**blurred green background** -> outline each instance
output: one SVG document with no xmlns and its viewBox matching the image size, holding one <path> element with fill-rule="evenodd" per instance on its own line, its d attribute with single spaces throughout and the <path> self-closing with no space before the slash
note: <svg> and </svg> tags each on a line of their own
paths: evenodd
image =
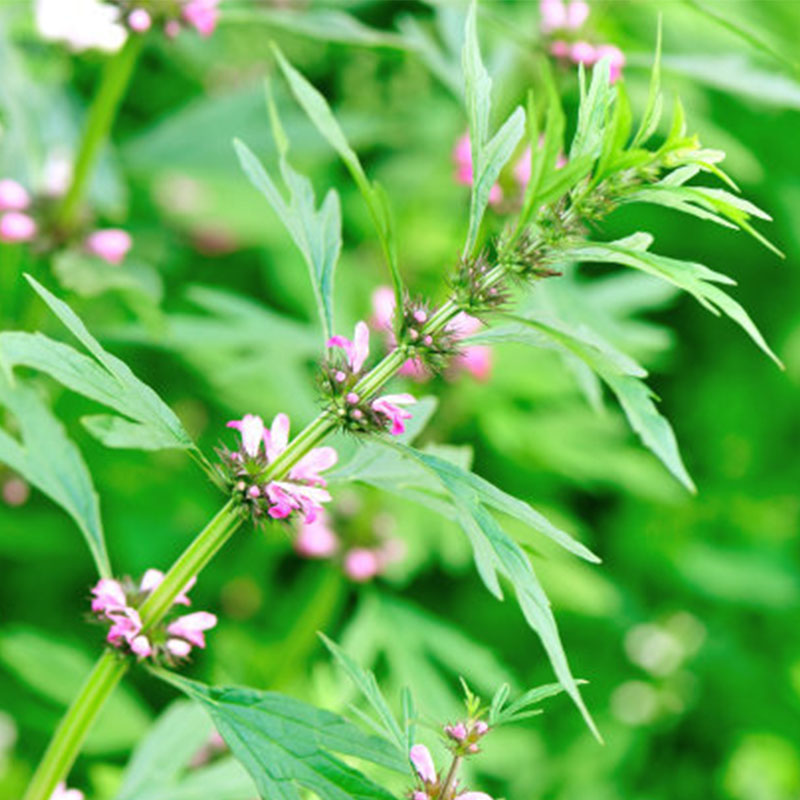
<svg viewBox="0 0 800 800">
<path fill-rule="evenodd" d="M 490 737 L 475 768 L 481 788 L 497 797 L 558 800 L 665 800 L 669 799 L 796 800 L 800 795 L 800 494 L 798 387 L 800 383 L 800 150 L 800 74 L 796 65 L 800 7 L 796 2 L 620 2 L 594 2 L 587 35 L 622 47 L 628 59 L 624 74 L 636 110 L 642 111 L 660 13 L 663 17 L 665 86 L 684 100 L 689 124 L 707 146 L 727 150 L 726 170 L 775 223 L 761 229 L 788 255 L 784 263 L 749 238 L 661 208 L 625 206 L 595 234 L 607 238 L 643 229 L 653 232 L 659 253 L 702 262 L 737 279 L 734 291 L 787 366 L 782 374 L 731 323 L 648 281 L 613 281 L 613 271 L 585 270 L 584 296 L 606 313 L 623 346 L 646 364 L 700 494 L 686 494 L 630 432 L 612 398 L 595 412 L 555 355 L 508 345 L 496 348 L 491 381 L 438 379 L 420 390 L 439 397 L 439 408 L 423 440 L 470 446 L 475 471 L 544 512 L 603 556 L 603 565 L 591 567 L 531 542 L 535 566 L 551 598 L 575 674 L 590 681 L 584 693 L 607 742 L 599 747 L 565 698 L 549 701 L 544 715 Z M 91 189 L 98 220 L 130 230 L 135 248 L 116 276 L 83 272 L 65 256 L 23 264 L 73 305 L 93 332 L 171 404 L 207 453 L 227 438 L 223 423 L 244 413 L 291 412 L 295 431 L 315 414 L 314 365 L 319 339 L 305 268 L 277 219 L 240 171 L 230 141 L 239 136 L 270 164 L 276 161 L 263 99 L 263 77 L 274 72 L 268 45 L 272 38 L 329 99 L 369 172 L 387 186 L 396 218 L 402 267 L 408 283 L 421 294 L 438 293 L 466 232 L 467 191 L 452 180 L 451 148 L 466 126 L 456 86 L 463 4 L 394 1 L 301 5 L 291 17 L 267 3 L 225 3 L 226 19 L 210 40 L 149 38 Z M 427 511 L 356 486 L 335 492 L 340 533 L 354 541 L 382 530 L 406 542 L 406 556 L 370 585 L 353 586 L 333 563 L 302 561 L 279 528 L 244 529 L 207 570 L 193 595 L 197 606 L 218 612 L 223 621 L 187 672 L 207 680 L 281 689 L 334 710 L 353 699 L 315 636 L 322 629 L 378 674 L 392 696 L 409 683 L 426 718 L 449 719 L 458 714 L 458 674 L 485 697 L 506 680 L 519 690 L 553 679 L 543 650 L 512 602 L 496 603 L 480 584 L 461 533 Z M 103 636 L 85 621 L 94 567 L 70 518 L 37 492 L 17 506 L 11 474 L 0 471 L 6 501 L 0 505 L 0 797 L 16 798 Z M 152 565 L 165 568 L 216 510 L 221 496 L 183 454 L 105 450 L 77 422 L 92 405 L 41 378 L 58 414 L 85 455 L 99 492 L 108 545 L 117 572 L 136 575 Z M 107 55 L 74 53 L 38 39 L 27 3 L 11 4 L 0 15 L 0 173 L 36 186 L 48 159 L 69 156 Z M 345 245 L 337 276 L 337 328 L 344 333 L 370 313 L 370 293 L 388 280 L 365 209 L 347 174 L 275 78 L 273 87 L 290 139 L 294 164 L 311 176 L 319 197 L 332 184 L 342 195 Z M 497 119 L 539 82 L 542 51 L 536 2 L 483 2 L 480 28 L 495 84 Z M 127 753 L 172 695 L 138 670 L 90 743 L 71 780 L 99 800 L 112 797 Z M 17 286 L 21 315 L 2 324 L 64 335 L 23 287 Z M 556 73 L 568 108 L 575 109 L 577 73 L 565 67 Z M 339 29 L 325 15 L 334 7 L 370 27 Z"/>
</svg>

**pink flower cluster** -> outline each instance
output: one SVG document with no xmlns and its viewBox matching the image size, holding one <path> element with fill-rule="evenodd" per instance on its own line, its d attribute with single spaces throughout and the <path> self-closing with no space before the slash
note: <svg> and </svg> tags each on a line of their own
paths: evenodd
<svg viewBox="0 0 800 800">
<path fill-rule="evenodd" d="M 425 745 L 417 744 L 411 748 L 409 755 L 412 764 L 422 785 L 422 789 L 413 790 L 412 800 L 445 800 L 441 796 L 445 788 L 436 769 L 430 752 Z M 481 792 L 468 791 L 452 795 L 448 790 L 447 798 L 454 797 L 454 800 L 493 800 L 488 794 Z M 456 787 L 448 787 L 454 791 L 458 791 Z"/>
<path fill-rule="evenodd" d="M 182 4 L 180 11 L 180 19 L 167 19 L 164 23 L 164 32 L 167 37 L 173 39 L 179 35 L 184 24 L 194 28 L 202 37 L 210 37 L 217 25 L 219 17 L 219 0 L 189 0 Z M 135 8 L 129 12 L 126 19 L 128 28 L 135 33 L 141 34 L 146 32 L 153 26 L 153 19 L 150 12 L 144 8 Z"/>
<path fill-rule="evenodd" d="M 619 48 L 610 44 L 594 45 L 587 41 L 580 39 L 571 40 L 560 36 L 550 43 L 549 51 L 555 58 L 590 67 L 607 57 L 609 62 L 610 78 L 612 83 L 620 78 L 625 61 L 625 56 Z M 567 3 L 562 0 L 540 0 L 541 31 L 546 36 L 556 33 L 570 35 L 582 28 L 589 16 L 590 11 L 589 6 L 584 0 L 572 0 Z"/>
<path fill-rule="evenodd" d="M 31 200 L 26 189 L 19 183 L 11 179 L 1 179 L 0 184 L 0 241 L 11 243 L 28 241 L 35 236 L 37 229 L 35 221 L 29 214 L 23 213 L 30 208 Z"/>
<path fill-rule="evenodd" d="M 454 750 L 460 754 L 475 754 L 479 752 L 478 742 L 489 730 L 488 724 L 482 720 L 476 720 L 467 722 L 460 722 L 444 726 L 445 735 L 452 741 Z"/>
<path fill-rule="evenodd" d="M 107 636 L 108 643 L 117 648 L 130 650 L 140 658 L 146 658 L 161 653 L 172 659 L 186 658 L 193 647 L 204 648 L 206 643 L 204 632 L 216 626 L 217 618 L 214 614 L 202 611 L 183 615 L 168 623 L 165 629 L 144 633 L 141 618 L 133 602 L 140 603 L 164 581 L 164 574 L 156 569 L 148 569 L 137 586 L 126 585 L 114 579 L 102 577 L 91 591 L 93 597 L 91 609 L 100 619 L 111 623 Z M 174 601 L 174 605 L 191 605 L 187 593 L 197 581 L 193 577 Z"/>
<path fill-rule="evenodd" d="M 291 468 L 285 480 L 274 480 L 261 485 L 256 482 L 251 483 L 247 480 L 254 470 L 256 474 L 262 471 L 287 449 L 289 436 L 290 420 L 286 414 L 279 413 L 274 419 L 270 428 L 266 427 L 260 416 L 247 414 L 241 419 L 228 422 L 228 426 L 239 431 L 241 439 L 241 449 L 231 454 L 232 461 L 241 465 L 241 470 L 236 474 L 240 481 L 239 487 L 252 503 L 265 506 L 269 516 L 274 519 L 287 519 L 295 510 L 304 516 L 306 522 L 313 522 L 322 509 L 322 504 L 330 501 L 331 497 L 325 488 L 326 482 L 319 473 L 332 467 L 339 460 L 336 450 L 330 446 L 312 449 Z"/>
<path fill-rule="evenodd" d="M 31 214 L 32 200 L 27 190 L 19 183 L 11 179 L 1 179 L 0 184 L 0 241 L 10 243 L 30 241 L 36 236 L 39 226 Z M 83 245 L 87 251 L 111 264 L 118 265 L 123 261 L 132 245 L 131 236 L 124 230 L 114 228 L 94 230 L 86 238 Z"/>
<path fill-rule="evenodd" d="M 384 286 L 375 290 L 372 296 L 373 314 L 371 320 L 373 328 L 384 333 L 389 348 L 394 349 L 396 344 L 392 327 L 392 322 L 396 307 L 394 292 L 390 287 Z M 455 371 L 462 369 L 470 373 L 478 380 L 487 380 L 491 371 L 491 350 L 488 346 L 478 345 L 471 345 L 463 348 L 453 360 L 452 365 Z M 461 312 L 447 326 L 447 330 L 457 339 L 463 339 L 477 332 L 483 324 L 476 318 Z M 409 359 L 400 367 L 399 374 L 423 381 L 431 377 L 430 373 L 418 359 Z"/>
<path fill-rule="evenodd" d="M 416 399 L 408 393 L 383 395 L 371 401 L 370 410 L 385 424 L 390 426 L 390 434 L 399 435 L 405 432 L 405 423 L 413 415 L 403 407 L 416 403 Z M 330 338 L 327 343 L 327 347 L 343 349 L 346 363 L 352 377 L 361 371 L 369 353 L 369 328 L 365 322 L 359 321 L 356 325 L 353 341 L 338 335 Z M 349 414 L 357 421 L 364 413 L 358 406 L 362 399 L 354 392 L 349 392 L 345 398 L 348 404 L 354 407 Z M 334 380 L 343 382 L 349 377 L 345 371 L 334 372 Z"/>
<path fill-rule="evenodd" d="M 388 565 L 402 556 L 403 548 L 402 542 L 396 539 L 378 540 L 369 547 L 363 544 L 346 548 L 341 555 L 341 565 L 344 572 L 352 581 L 359 583 L 367 582 L 383 572 Z M 308 558 L 322 559 L 331 558 L 339 554 L 342 549 L 342 544 L 327 513 L 323 512 L 312 522 L 301 521 L 294 543 L 294 547 L 298 554 Z"/>
</svg>

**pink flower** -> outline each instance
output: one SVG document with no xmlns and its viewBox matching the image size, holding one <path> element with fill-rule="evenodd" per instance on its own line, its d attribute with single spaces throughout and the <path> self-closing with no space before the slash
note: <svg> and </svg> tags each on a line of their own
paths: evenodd
<svg viewBox="0 0 800 800">
<path fill-rule="evenodd" d="M 11 179 L 2 179 L 0 182 L 0 211 L 24 211 L 30 204 L 30 198 L 26 189 L 19 183 Z"/>
<path fill-rule="evenodd" d="M 412 747 L 409 754 L 410 759 L 420 779 L 426 784 L 435 784 L 438 778 L 430 752 L 426 746 L 422 744 L 417 744 Z"/>
<path fill-rule="evenodd" d="M 412 793 L 412 800 L 430 800 L 429 795 L 425 792 L 417 790 Z"/>
<path fill-rule="evenodd" d="M 56 786 L 54 792 L 50 795 L 50 800 L 84 800 L 84 793 L 76 789 L 69 789 L 63 781 Z"/>
<path fill-rule="evenodd" d="M 405 420 L 411 419 L 413 415 L 399 406 L 408 405 L 416 403 L 416 398 L 406 392 L 401 394 L 389 394 L 378 398 L 372 402 L 372 408 L 379 413 L 387 417 L 391 423 L 390 435 L 398 435 L 405 432 Z"/>
<path fill-rule="evenodd" d="M 150 593 L 160 586 L 163 581 L 165 576 L 163 572 L 154 568 L 150 568 L 144 574 L 140 582 L 139 587 L 140 591 Z M 191 602 L 188 597 L 187 594 L 197 582 L 196 576 L 190 579 L 172 603 L 189 606 Z"/>
<path fill-rule="evenodd" d="M 10 211 L 0 217 L 0 241 L 11 243 L 27 241 L 33 238 L 36 232 L 37 228 L 36 224 L 32 218 L 26 214 L 14 211 Z"/>
<path fill-rule="evenodd" d="M 487 380 L 491 371 L 491 349 L 484 345 L 470 345 L 463 348 L 462 352 L 456 357 L 454 363 L 469 371 L 477 380 Z M 453 333 L 457 339 L 465 338 L 477 332 L 483 326 L 479 319 L 461 312 L 447 325 L 447 329 Z"/>
<path fill-rule="evenodd" d="M 461 721 L 455 725 L 447 725 L 444 729 L 446 734 L 455 741 L 462 742 L 467 738 L 467 730 L 465 725 Z"/>
<path fill-rule="evenodd" d="M 396 304 L 394 291 L 391 287 L 385 286 L 380 286 L 373 293 L 371 298 L 373 313 L 371 320 L 372 327 L 378 330 L 384 330 L 391 331 Z"/>
<path fill-rule="evenodd" d="M 514 177 L 524 191 L 531 178 L 531 149 L 529 146 L 524 152 L 515 165 L 513 171 Z M 556 161 L 555 168 L 560 170 L 568 162 L 563 154 L 559 154 Z M 544 134 L 539 137 L 538 144 L 538 148 L 542 147 L 544 143 Z"/>
<path fill-rule="evenodd" d="M 127 232 L 121 229 L 110 228 L 95 231 L 86 238 L 85 245 L 88 251 L 111 264 L 118 265 L 122 262 L 132 246 L 132 238 Z"/>
<path fill-rule="evenodd" d="M 335 449 L 331 447 L 320 447 L 312 450 L 300 459 L 296 465 L 289 471 L 289 479 L 293 481 L 302 481 L 312 485 L 326 486 L 326 481 L 317 473 L 329 469 L 337 463 L 338 455 Z"/>
<path fill-rule="evenodd" d="M 265 487 L 266 496 L 273 505 L 268 511 L 269 515 L 275 519 L 285 519 L 294 511 L 299 511 L 304 515 L 306 522 L 310 523 L 314 521 L 322 510 L 322 504 L 331 501 L 331 496 L 327 491 L 321 488 L 306 486 L 285 481 L 273 481 Z"/>
<path fill-rule="evenodd" d="M 381 571 L 381 565 L 379 556 L 375 551 L 365 548 L 352 548 L 346 555 L 344 561 L 344 570 L 347 576 L 352 580 L 358 582 L 365 582 L 376 576 Z"/>
<path fill-rule="evenodd" d="M 94 597 L 91 604 L 91 610 L 96 613 L 105 613 L 109 610 L 119 610 L 125 608 L 127 603 L 124 591 L 120 583 L 113 579 L 107 578 L 103 578 L 92 588 L 91 592 Z"/>
<path fill-rule="evenodd" d="M 457 140 L 453 150 L 453 158 L 456 168 L 455 179 L 457 183 L 464 185 L 472 185 L 473 181 L 473 167 L 472 160 L 471 145 L 469 133 L 466 133 Z M 491 187 L 488 200 L 490 204 L 494 206 L 501 202 L 503 198 L 503 193 L 499 184 L 496 183 Z"/>
<path fill-rule="evenodd" d="M 474 732 L 479 736 L 483 736 L 487 733 L 489 729 L 489 725 L 483 720 L 478 720 L 473 727 Z"/>
<path fill-rule="evenodd" d="M 234 428 L 240 432 L 242 441 L 242 446 L 246 454 L 252 458 L 257 457 L 262 443 L 266 441 L 266 430 L 263 421 L 260 416 L 249 414 L 245 414 L 241 420 L 232 420 L 227 423 L 227 427 Z"/>
<path fill-rule="evenodd" d="M 279 413 L 274 418 L 271 427 L 264 435 L 266 447 L 267 460 L 270 464 L 285 450 L 288 445 L 290 425 L 290 418 L 284 413 Z"/>
<path fill-rule="evenodd" d="M 586 21 L 590 12 L 589 5 L 581 0 L 573 0 L 568 5 L 566 9 L 566 27 L 573 30 L 580 28 Z"/>
<path fill-rule="evenodd" d="M 359 373 L 369 353 L 369 329 L 365 322 L 360 321 L 356 324 L 354 337 L 353 341 L 341 336 L 334 336 L 329 339 L 327 343 L 327 347 L 338 347 L 344 349 L 348 365 L 353 373 Z"/>
<path fill-rule="evenodd" d="M 136 8 L 129 14 L 127 19 L 129 27 L 135 32 L 139 33 L 143 33 L 150 29 L 152 22 L 150 14 L 144 8 Z"/>
<path fill-rule="evenodd" d="M 554 57 L 564 59 L 568 58 L 570 53 L 570 47 L 569 43 L 563 40 L 554 40 L 550 45 L 550 52 Z"/>
<path fill-rule="evenodd" d="M 294 541 L 294 547 L 298 554 L 310 558 L 326 558 L 334 554 L 338 548 L 338 538 L 330 526 L 326 513 L 323 512 L 311 523 L 305 521 L 301 523 L 296 537 Z"/>
<path fill-rule="evenodd" d="M 587 66 L 593 65 L 597 60 L 597 51 L 595 47 L 588 42 L 584 41 L 578 41 L 573 43 L 570 49 L 570 57 L 573 62 L 577 64 L 583 64 Z"/>
<path fill-rule="evenodd" d="M 182 15 L 185 21 L 194 27 L 201 36 L 206 37 L 210 36 L 214 31 L 218 21 L 219 13 L 217 6 L 219 0 L 191 0 L 182 8 Z"/>
<path fill-rule="evenodd" d="M 567 27 L 567 10 L 564 4 L 561 0 L 541 0 L 540 5 L 540 9 L 541 21 L 540 25 L 543 33 L 547 33 Z"/>
<path fill-rule="evenodd" d="M 212 629 L 217 623 L 217 616 L 208 612 L 201 611 L 179 617 L 167 626 L 167 633 L 171 635 L 185 640 L 195 647 L 204 648 L 206 644 L 204 631 Z"/>
<path fill-rule="evenodd" d="M 171 638 L 166 641 L 165 646 L 168 652 L 173 656 L 177 658 L 185 658 L 191 653 L 191 644 L 183 639 Z"/>
<path fill-rule="evenodd" d="M 475 792 L 471 791 L 469 792 L 463 793 L 457 796 L 454 800 L 493 800 L 493 798 L 487 794 L 482 792 Z"/>
<path fill-rule="evenodd" d="M 124 642 L 131 643 L 140 633 L 142 629 L 142 625 L 140 617 L 136 609 L 129 606 L 119 608 L 107 609 L 104 613 L 107 618 L 113 622 L 107 635 L 107 641 L 111 644 L 118 647 Z"/>
<path fill-rule="evenodd" d="M 599 61 L 605 58 L 609 59 L 610 82 L 614 83 L 621 77 L 622 69 L 626 60 L 624 54 L 618 47 L 608 44 L 597 46 L 596 53 L 596 60 Z"/>
<path fill-rule="evenodd" d="M 149 640 L 146 636 L 139 634 L 129 641 L 129 644 L 131 651 L 141 658 L 145 658 L 151 655 L 153 651 Z"/>
<path fill-rule="evenodd" d="M 180 23 L 176 20 L 170 20 L 165 23 L 164 30 L 165 35 L 169 39 L 175 39 L 179 35 L 181 31 L 181 27 Z"/>
</svg>

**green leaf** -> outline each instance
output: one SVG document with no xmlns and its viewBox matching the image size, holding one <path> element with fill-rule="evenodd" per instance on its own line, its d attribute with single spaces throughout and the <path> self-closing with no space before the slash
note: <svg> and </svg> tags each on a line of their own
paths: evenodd
<svg viewBox="0 0 800 800">
<path fill-rule="evenodd" d="M 692 492 L 697 491 L 683 463 L 674 433 L 668 421 L 658 413 L 650 389 L 639 379 L 647 376 L 646 371 L 585 324 L 571 326 L 556 318 L 539 312 L 536 316 L 510 316 L 511 325 L 491 329 L 482 337 L 482 341 L 515 341 L 539 347 L 551 347 L 575 356 L 592 369 L 614 392 L 633 429 L 676 478 Z"/>
<path fill-rule="evenodd" d="M 531 706 L 538 705 L 543 700 L 564 692 L 564 687 L 560 684 L 555 683 L 537 687 L 526 692 L 514 701 L 506 705 L 508 694 L 508 686 L 501 687 L 492 702 L 488 720 L 489 725 L 493 727 L 521 720 L 530 716 L 541 714 L 542 709 L 531 709 Z M 577 683 L 584 683 L 582 680 Z"/>
<path fill-rule="evenodd" d="M 176 701 L 167 708 L 156 721 L 145 737 L 139 742 L 128 763 L 122 778 L 122 782 L 114 800 L 136 800 L 144 796 L 151 790 L 160 790 L 173 783 L 211 736 L 213 727 L 205 714 L 196 704 L 185 701 Z"/>
<path fill-rule="evenodd" d="M 104 350 L 71 309 L 30 276 L 25 277 L 56 315 L 91 354 L 92 358 L 82 355 L 69 346 L 50 339 L 44 335 L 13 332 L 0 334 L 0 348 L 8 364 L 28 366 L 45 372 L 71 390 L 111 407 L 127 418 L 116 423 L 90 421 L 89 428 L 105 445 L 153 449 L 176 448 L 197 451 L 196 447 L 176 416 L 151 388 L 138 379 L 124 362 Z"/>
<path fill-rule="evenodd" d="M 592 561 L 598 560 L 590 551 L 553 526 L 526 504 L 507 495 L 481 478 L 437 456 L 398 444 L 386 443 L 401 455 L 417 463 L 437 479 L 448 495 L 456 514 L 456 518 L 472 544 L 477 569 L 486 587 L 499 599 L 504 599 L 498 578 L 503 575 L 512 585 L 526 620 L 542 641 L 558 679 L 573 699 L 593 733 L 600 739 L 599 733 L 585 706 L 570 670 L 549 603 L 528 558 L 520 546 L 505 533 L 488 509 L 493 508 L 511 514 L 554 539 L 565 548 Z"/>
<path fill-rule="evenodd" d="M 0 405 L 5 407 L 16 417 L 22 441 L 18 441 L 0 428 L 0 462 L 5 463 L 64 509 L 73 519 L 85 538 L 100 575 L 109 578 L 112 573 L 106 549 L 98 499 L 89 471 L 78 448 L 67 435 L 61 423 L 52 413 L 38 392 L 17 380 L 12 384 L 4 373 L 0 370 Z"/>
<path fill-rule="evenodd" d="M 352 723 L 339 716 L 278 693 L 231 687 L 212 687 L 160 670 L 155 673 L 201 704 L 210 715 L 215 725 L 235 756 L 253 777 L 261 797 L 270 800 L 300 800 L 299 786 L 324 800 L 394 800 L 393 795 L 338 758 L 334 754 L 350 756 L 406 774 L 411 771 L 407 759 L 393 744 L 372 734 L 365 734 Z"/>
<path fill-rule="evenodd" d="M 525 113 L 522 107 L 517 107 L 493 137 L 489 140 L 489 129 L 492 82 L 482 62 L 476 27 L 476 2 L 472 1 L 466 23 L 465 42 L 462 54 L 462 66 L 464 74 L 465 96 L 472 152 L 473 178 L 468 232 L 463 253 L 464 257 L 471 255 L 476 245 L 481 222 L 487 206 L 490 192 L 502 169 L 512 155 L 524 133 L 525 127 Z"/>
<path fill-rule="evenodd" d="M 54 638 L 52 634 L 20 626 L 0 632 L 0 662 L 26 686 L 59 709 L 66 709 L 74 699 L 92 668 L 95 658 L 73 646 Z M 143 701 L 127 686 L 119 686 L 114 691 L 101 712 L 84 746 L 87 754 L 106 754 L 126 750 L 140 740 L 149 726 L 150 716 Z"/>
<path fill-rule="evenodd" d="M 696 298 L 702 305 L 714 314 L 724 313 L 743 328 L 759 347 L 783 369 L 782 363 L 769 347 L 749 316 L 741 305 L 714 284 L 735 284 L 734 280 L 699 263 L 674 259 L 648 252 L 654 238 L 648 234 L 640 232 L 624 239 L 608 243 L 588 243 L 571 248 L 564 253 L 565 259 L 579 261 L 613 263 L 633 267 L 665 280 L 686 291 Z"/>
<path fill-rule="evenodd" d="M 592 69 L 592 80 L 587 93 L 585 86 L 585 75 L 582 65 L 579 73 L 581 94 L 577 126 L 570 150 L 569 159 L 571 161 L 580 156 L 587 155 L 594 159 L 600 157 L 607 128 L 606 123 L 608 112 L 614 98 L 614 90 L 610 83 L 609 59 L 605 58 Z"/>
<path fill-rule="evenodd" d="M 320 638 L 337 661 L 377 714 L 383 735 L 388 739 L 396 742 L 400 753 L 405 753 L 407 737 L 401 730 L 382 693 L 372 672 L 363 669 L 338 645 L 323 634 L 319 633 Z"/>
<path fill-rule="evenodd" d="M 292 169 L 285 157 L 281 157 L 281 171 L 291 199 L 288 204 L 271 179 L 261 163 L 244 143 L 235 140 L 234 145 L 243 170 L 255 187 L 263 194 L 285 226 L 303 256 L 308 268 L 322 326 L 325 342 L 333 335 L 333 287 L 334 271 L 338 261 L 342 244 L 340 204 L 338 194 L 331 188 L 320 208 L 316 210 L 313 186 L 309 180 Z M 281 152 L 280 137 L 277 133 L 275 137 Z"/>
<path fill-rule="evenodd" d="M 396 245 L 391 214 L 385 193 L 379 184 L 370 182 L 355 152 L 351 147 L 323 95 L 298 71 L 287 61 L 278 47 L 273 44 L 273 50 L 283 73 L 295 97 L 320 133 L 336 151 L 350 172 L 365 201 L 378 234 L 392 279 L 397 307 L 402 307 L 404 290 L 397 261 Z"/>
<path fill-rule="evenodd" d="M 654 133 L 659 124 L 663 109 L 663 96 L 661 92 L 662 29 L 662 24 L 660 16 L 659 19 L 656 46 L 648 94 L 644 112 L 639 127 L 630 146 L 635 147 L 645 144 Z"/>
</svg>

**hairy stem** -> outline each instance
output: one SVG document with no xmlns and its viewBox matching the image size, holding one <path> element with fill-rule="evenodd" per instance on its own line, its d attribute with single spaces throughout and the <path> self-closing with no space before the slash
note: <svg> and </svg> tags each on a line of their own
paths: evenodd
<svg viewBox="0 0 800 800">
<path fill-rule="evenodd" d="M 69 234 L 73 228 L 96 160 L 108 137 L 141 48 L 142 37 L 130 36 L 126 43 L 105 65 L 101 83 L 91 105 L 74 167 L 70 185 L 55 214 L 55 227 L 62 236 Z"/>
<path fill-rule="evenodd" d="M 117 652 L 106 649 L 58 726 L 25 794 L 23 800 L 48 800 L 58 784 L 69 771 L 93 723 L 110 695 L 128 669 L 129 662 Z"/>
</svg>

